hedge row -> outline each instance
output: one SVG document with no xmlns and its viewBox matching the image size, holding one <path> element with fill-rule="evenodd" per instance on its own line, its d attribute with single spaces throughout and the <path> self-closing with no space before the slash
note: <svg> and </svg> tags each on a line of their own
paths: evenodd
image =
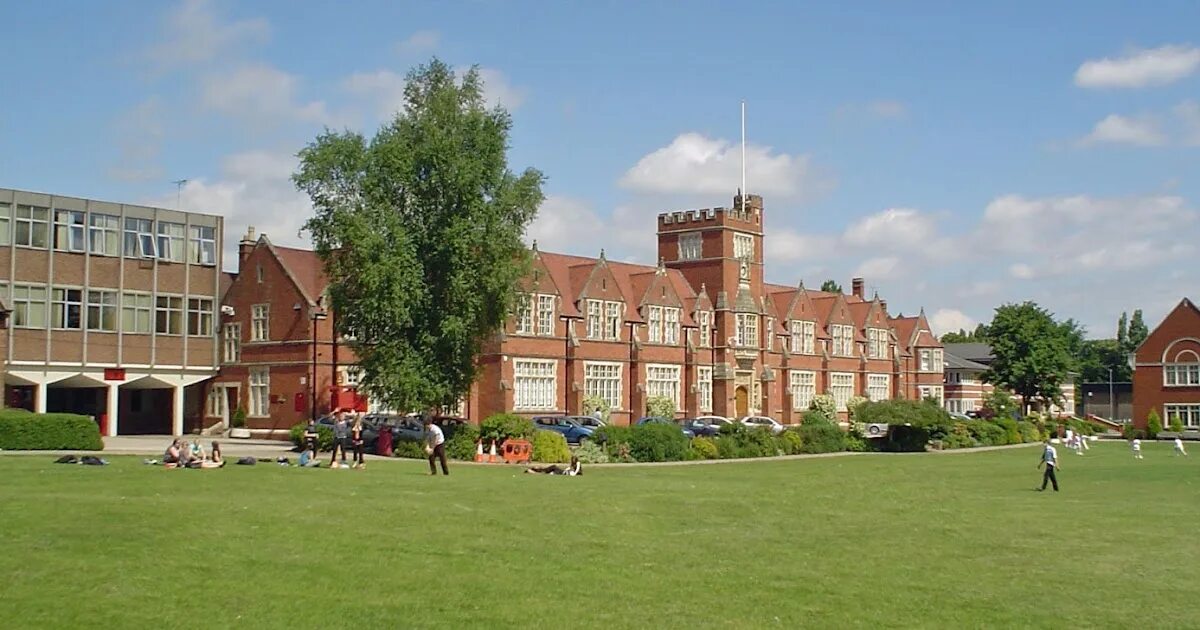
<svg viewBox="0 0 1200 630">
<path fill-rule="evenodd" d="M 36 414 L 17 409 L 2 409 L 0 413 L 0 450 L 75 450 L 98 451 L 104 448 L 97 423 L 88 416 L 60 413 Z"/>
</svg>

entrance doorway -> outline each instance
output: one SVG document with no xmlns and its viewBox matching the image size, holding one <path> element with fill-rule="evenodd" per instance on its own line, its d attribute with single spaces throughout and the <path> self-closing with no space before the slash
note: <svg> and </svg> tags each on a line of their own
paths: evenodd
<svg viewBox="0 0 1200 630">
<path fill-rule="evenodd" d="M 748 390 L 746 386 L 738 386 L 735 391 L 735 408 L 737 416 L 739 419 L 749 415 L 749 410 L 748 406 L 749 396 Z"/>
</svg>

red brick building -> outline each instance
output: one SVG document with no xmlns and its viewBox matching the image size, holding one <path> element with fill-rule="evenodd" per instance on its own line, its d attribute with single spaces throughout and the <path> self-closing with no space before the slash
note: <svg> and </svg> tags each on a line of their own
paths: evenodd
<svg viewBox="0 0 1200 630">
<path fill-rule="evenodd" d="M 1200 430 L 1200 309 L 1185 297 L 1148 336 L 1136 350 L 1133 380 L 1133 423 L 1140 428 L 1145 428 L 1150 410 L 1156 410 L 1166 428 L 1172 416 L 1177 416 L 1188 431 Z"/>
</svg>

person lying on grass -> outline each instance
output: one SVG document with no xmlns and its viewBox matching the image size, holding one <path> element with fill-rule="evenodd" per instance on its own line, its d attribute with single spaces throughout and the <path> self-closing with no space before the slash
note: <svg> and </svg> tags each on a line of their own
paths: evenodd
<svg viewBox="0 0 1200 630">
<path fill-rule="evenodd" d="M 209 469 L 214 468 L 219 468 L 223 467 L 225 463 L 222 456 L 219 443 L 217 441 L 213 441 L 211 445 L 211 450 L 207 459 L 201 463 L 201 468 Z"/>
<path fill-rule="evenodd" d="M 539 474 L 560 475 L 575 476 L 582 475 L 582 467 L 578 457 L 572 456 L 569 467 L 564 469 L 554 464 L 548 466 L 538 467 L 531 467 L 525 470 L 525 473 L 532 474 Z"/>
</svg>

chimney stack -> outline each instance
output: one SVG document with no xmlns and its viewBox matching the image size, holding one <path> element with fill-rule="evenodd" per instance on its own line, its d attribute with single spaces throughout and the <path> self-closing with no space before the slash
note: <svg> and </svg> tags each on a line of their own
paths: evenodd
<svg viewBox="0 0 1200 630">
<path fill-rule="evenodd" d="M 864 279 L 860 277 L 852 278 L 852 294 L 860 299 L 864 297 Z"/>
<path fill-rule="evenodd" d="M 253 249 L 256 242 L 254 226 L 248 226 L 247 232 L 239 243 L 238 249 L 239 269 L 240 273 L 247 257 Z"/>
<path fill-rule="evenodd" d="M 885 300 L 880 300 L 880 306 L 882 310 L 886 313 L 887 311 L 887 301 Z"/>
</svg>

